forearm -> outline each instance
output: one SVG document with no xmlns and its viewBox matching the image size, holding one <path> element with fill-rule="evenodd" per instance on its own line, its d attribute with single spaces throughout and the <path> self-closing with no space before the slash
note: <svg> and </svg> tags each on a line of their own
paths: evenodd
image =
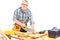
<svg viewBox="0 0 60 40">
<path fill-rule="evenodd" d="M 15 19 L 14 22 L 20 25 L 21 25 L 23 24 L 19 21 Z"/>
<path fill-rule="evenodd" d="M 22 27 L 26 27 L 26 25 L 17 20 L 15 20 L 13 21 Z"/>
<path fill-rule="evenodd" d="M 35 31 L 34 26 L 34 24 L 32 24 L 31 27 L 33 30 L 34 31 Z"/>
</svg>

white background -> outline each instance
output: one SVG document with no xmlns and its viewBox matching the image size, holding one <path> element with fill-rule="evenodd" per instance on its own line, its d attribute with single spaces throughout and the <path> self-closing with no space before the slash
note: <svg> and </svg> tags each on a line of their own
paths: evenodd
<svg viewBox="0 0 60 40">
<path fill-rule="evenodd" d="M 29 4 L 28 8 L 32 11 L 33 16 L 35 23 L 35 30 L 38 31 L 51 29 L 56 26 L 56 27 L 60 28 L 60 0 L 28 0 Z M 22 0 L 0 0 L 0 29 L 4 30 L 8 30 L 13 28 L 13 18 L 14 10 L 19 7 L 20 7 L 20 4 Z"/>
</svg>

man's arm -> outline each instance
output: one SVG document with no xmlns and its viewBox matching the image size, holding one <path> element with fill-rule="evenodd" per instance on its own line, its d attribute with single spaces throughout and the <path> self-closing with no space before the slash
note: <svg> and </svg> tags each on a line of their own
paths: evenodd
<svg viewBox="0 0 60 40">
<path fill-rule="evenodd" d="M 13 21 L 19 25 L 22 25 L 22 23 L 16 19 Z"/>
<path fill-rule="evenodd" d="M 32 31 L 36 31 L 34 29 L 34 24 L 33 17 L 31 11 L 30 12 L 29 16 L 30 14 L 30 22 L 31 28 L 34 30 Z"/>
<path fill-rule="evenodd" d="M 34 31 L 35 31 L 34 26 L 34 24 L 32 24 L 31 27 L 33 30 Z"/>
<path fill-rule="evenodd" d="M 18 25 L 22 24 L 19 20 L 18 22 L 19 17 L 18 19 L 18 13 L 19 13 L 17 8 L 14 12 L 13 21 L 18 24 L 20 24 Z"/>
<path fill-rule="evenodd" d="M 18 17 L 19 11 L 17 10 L 14 11 L 13 21 L 19 25 L 24 26 L 26 25 L 22 23 L 19 21 L 20 16 L 18 19 Z"/>
</svg>

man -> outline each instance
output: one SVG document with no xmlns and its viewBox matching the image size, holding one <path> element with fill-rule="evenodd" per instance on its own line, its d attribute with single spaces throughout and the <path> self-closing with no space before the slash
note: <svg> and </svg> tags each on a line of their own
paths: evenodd
<svg viewBox="0 0 60 40">
<path fill-rule="evenodd" d="M 20 7 L 14 11 L 14 17 L 13 18 L 14 22 L 21 26 L 21 27 L 26 25 L 26 27 L 29 20 L 30 22 L 30 24 L 33 30 L 34 30 L 34 23 L 33 18 L 31 12 L 28 8 L 28 1 L 27 0 L 23 0 L 21 4 L 21 7 Z M 22 32 L 26 32 L 26 31 L 22 29 L 23 30 L 19 30 Z"/>
</svg>

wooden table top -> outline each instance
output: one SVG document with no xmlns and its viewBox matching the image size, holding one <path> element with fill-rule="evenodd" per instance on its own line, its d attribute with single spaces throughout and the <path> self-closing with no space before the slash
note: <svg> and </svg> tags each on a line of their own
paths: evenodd
<svg viewBox="0 0 60 40">
<path fill-rule="evenodd" d="M 21 40 L 21 39 L 26 40 L 60 40 L 60 37 L 56 38 L 50 38 L 48 37 L 48 33 L 44 33 L 46 34 L 29 34 L 30 37 L 27 37 L 28 38 L 24 37 L 19 37 L 20 39 Z M 36 36 L 34 37 L 40 37 L 38 38 L 34 38 L 36 39 L 32 38 L 31 37 L 34 36 L 32 37 Z M 26 35 L 28 35 L 27 33 Z M 24 32 L 24 34 L 25 34 L 25 33 Z"/>
</svg>

